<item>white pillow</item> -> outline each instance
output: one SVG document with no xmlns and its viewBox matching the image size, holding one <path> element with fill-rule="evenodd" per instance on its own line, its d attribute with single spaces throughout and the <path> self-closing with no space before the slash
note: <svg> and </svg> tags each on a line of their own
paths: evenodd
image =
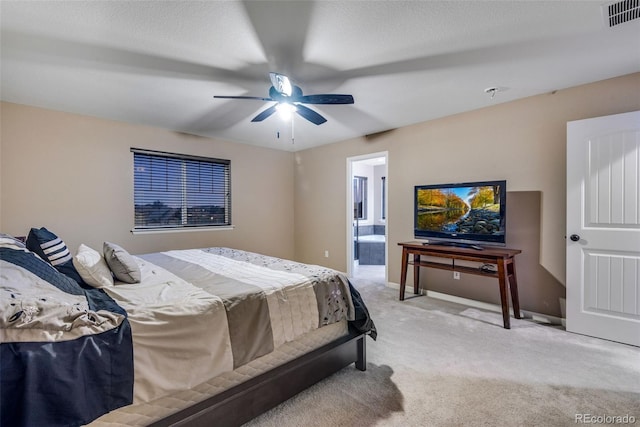
<svg viewBox="0 0 640 427">
<path fill-rule="evenodd" d="M 93 287 L 100 288 L 114 285 L 114 280 L 111 272 L 102 254 L 95 250 L 83 244 L 81 244 L 78 249 L 76 256 L 73 259 L 73 264 L 84 281 Z"/>
</svg>

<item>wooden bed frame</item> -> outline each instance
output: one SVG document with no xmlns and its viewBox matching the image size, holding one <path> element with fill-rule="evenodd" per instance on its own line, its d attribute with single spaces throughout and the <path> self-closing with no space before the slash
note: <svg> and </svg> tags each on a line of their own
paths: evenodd
<svg viewBox="0 0 640 427">
<path fill-rule="evenodd" d="M 350 329 L 349 334 L 300 357 L 275 368 L 210 398 L 177 412 L 151 424 L 154 427 L 178 426 L 201 427 L 209 427 L 213 425 L 236 426 L 243 424 L 283 402 L 305 389 L 352 363 L 361 371 L 366 371 L 366 334 Z"/>
</svg>

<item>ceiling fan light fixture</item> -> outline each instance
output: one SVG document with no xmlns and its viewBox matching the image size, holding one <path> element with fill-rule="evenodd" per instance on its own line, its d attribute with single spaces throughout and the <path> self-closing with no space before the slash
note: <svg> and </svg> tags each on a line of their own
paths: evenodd
<svg viewBox="0 0 640 427">
<path fill-rule="evenodd" d="M 293 104 L 284 102 L 285 103 L 279 103 L 276 107 L 277 112 L 278 110 L 278 114 L 283 120 L 288 121 L 291 119 L 292 114 L 296 111 L 297 111 L 297 107 Z"/>
</svg>

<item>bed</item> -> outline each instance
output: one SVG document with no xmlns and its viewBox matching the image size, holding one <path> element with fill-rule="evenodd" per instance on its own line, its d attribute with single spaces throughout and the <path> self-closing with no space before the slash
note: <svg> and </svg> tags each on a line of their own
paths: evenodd
<svg viewBox="0 0 640 427">
<path fill-rule="evenodd" d="M 134 256 L 118 245 L 106 242 L 100 252 L 82 244 L 73 258 L 63 241 L 46 229 L 32 229 L 26 245 L 8 235 L 0 236 L 0 425 L 94 425 L 240 425 L 349 364 L 363 371 L 366 366 L 365 335 L 376 336 L 376 330 L 361 296 L 342 273 L 325 268 L 228 248 L 207 248 L 160 252 Z"/>
</svg>

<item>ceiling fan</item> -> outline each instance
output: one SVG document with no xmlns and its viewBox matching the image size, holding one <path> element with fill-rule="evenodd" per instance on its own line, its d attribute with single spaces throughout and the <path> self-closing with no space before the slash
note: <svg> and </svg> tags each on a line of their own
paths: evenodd
<svg viewBox="0 0 640 427">
<path fill-rule="evenodd" d="M 302 104 L 354 104 L 354 99 L 352 95 L 338 94 L 326 94 L 304 95 L 300 87 L 292 84 L 288 77 L 282 74 L 271 72 L 270 77 L 272 84 L 269 90 L 269 97 L 237 96 L 214 96 L 214 98 L 235 99 L 243 99 L 267 101 L 272 101 L 277 103 L 263 111 L 253 118 L 251 122 L 259 122 L 264 120 L 280 109 L 285 108 L 295 112 L 307 120 L 317 125 L 319 125 L 327 121 L 322 115 Z"/>
</svg>

